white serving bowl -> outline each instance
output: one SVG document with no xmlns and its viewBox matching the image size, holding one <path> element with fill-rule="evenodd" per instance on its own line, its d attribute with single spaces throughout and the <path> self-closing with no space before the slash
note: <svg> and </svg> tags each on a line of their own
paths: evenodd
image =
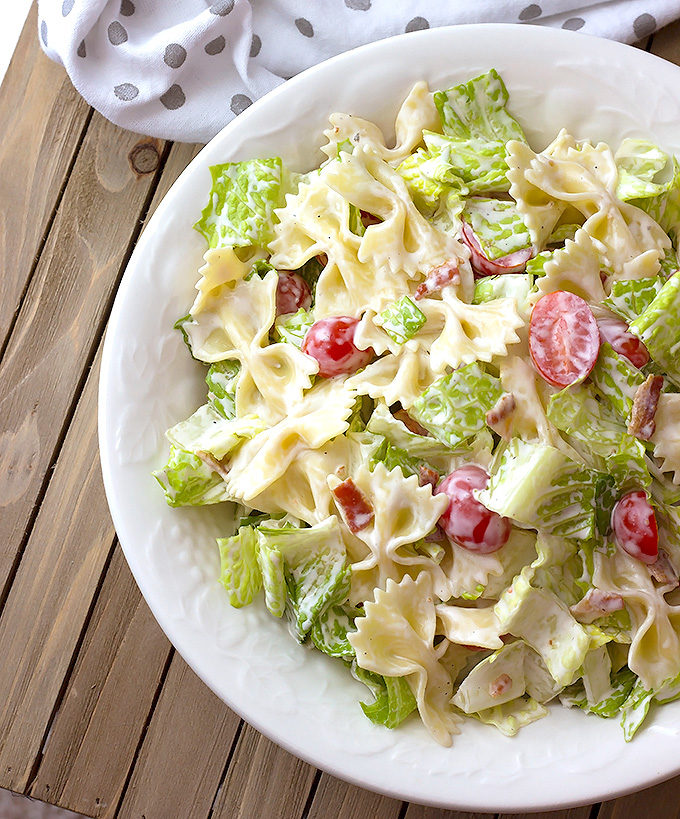
<svg viewBox="0 0 680 819">
<path fill-rule="evenodd" d="M 210 164 L 279 154 L 294 170 L 305 171 L 321 163 L 322 132 L 332 111 L 348 112 L 376 121 L 389 136 L 399 104 L 415 81 L 425 78 L 433 89 L 447 87 L 496 67 L 510 91 L 510 110 L 520 121 L 534 149 L 542 149 L 563 126 L 579 137 L 616 144 L 626 136 L 650 137 L 667 149 L 680 152 L 680 69 L 639 49 L 560 30 L 532 26 L 478 25 L 427 30 L 381 41 L 339 56 L 294 78 L 250 107 L 209 143 L 187 168 L 159 206 L 133 253 L 118 293 L 109 324 L 102 363 L 99 404 L 101 458 L 108 501 L 123 550 L 147 603 L 175 647 L 212 690 L 260 731 L 296 755 L 341 778 L 394 797 L 438 806 L 479 811 L 548 810 L 600 800 L 651 785 L 680 771 L 678 748 L 680 702 L 658 709 L 631 744 L 624 743 L 619 723 L 559 707 L 512 739 L 470 719 L 448 749 L 436 745 L 416 719 L 393 731 L 369 723 L 357 705 L 367 692 L 349 676 L 342 664 L 294 643 L 283 623 L 269 616 L 261 604 L 233 610 L 218 582 L 219 560 L 213 537 L 231 533 L 231 513 L 223 508 L 169 509 L 151 473 L 164 462 L 167 449 L 163 434 L 167 427 L 190 414 L 206 398 L 202 368 L 190 359 L 173 323 L 190 305 L 205 243 L 192 227 L 208 198 Z"/>
</svg>

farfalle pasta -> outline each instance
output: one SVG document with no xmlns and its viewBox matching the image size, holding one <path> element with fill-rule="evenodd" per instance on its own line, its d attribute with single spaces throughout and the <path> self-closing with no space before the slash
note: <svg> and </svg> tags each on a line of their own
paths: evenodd
<svg viewBox="0 0 680 819">
<path fill-rule="evenodd" d="M 435 93 L 417 82 L 397 113 L 393 147 L 374 123 L 343 112 L 331 115 L 321 167 L 294 174 L 278 157 L 223 164 L 211 169 L 213 186 L 197 227 L 209 242 L 188 314 L 176 323 L 206 379 L 207 401 L 168 430 L 169 461 L 155 473 L 171 506 L 237 503 L 239 527 L 218 540 L 221 584 L 231 604 L 239 608 L 259 599 L 272 616 L 286 619 L 293 639 L 346 666 L 348 679 L 368 687 L 363 713 L 380 727 L 393 728 L 417 714 L 436 741 L 447 746 L 469 717 L 511 736 L 559 702 L 599 718 L 618 717 L 629 740 L 652 706 L 680 695 L 680 274 L 676 252 L 680 176 L 677 160 L 644 139 L 627 139 L 618 148 L 576 139 L 563 129 L 546 149 L 535 151 L 512 115 L 504 83 L 495 70 Z"/>
</svg>

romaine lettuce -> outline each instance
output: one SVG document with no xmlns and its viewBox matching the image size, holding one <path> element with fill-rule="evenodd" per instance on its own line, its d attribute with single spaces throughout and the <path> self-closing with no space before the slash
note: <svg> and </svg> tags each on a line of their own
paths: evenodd
<svg viewBox="0 0 680 819">
<path fill-rule="evenodd" d="M 300 349 L 307 332 L 314 322 L 313 314 L 305 309 L 301 308 L 296 313 L 279 316 L 276 320 L 274 326 L 275 334 L 280 341 L 292 344 Z"/>
<path fill-rule="evenodd" d="M 240 362 L 231 360 L 226 360 L 211 364 L 206 375 L 206 383 L 208 387 L 208 403 L 225 419 L 230 420 L 236 418 L 235 396 L 238 379 L 240 372 Z"/>
<path fill-rule="evenodd" d="M 402 344 L 414 336 L 426 322 L 426 317 L 411 299 L 407 296 L 403 296 L 397 301 L 392 303 L 376 316 L 376 322 L 397 344 Z"/>
<path fill-rule="evenodd" d="M 262 575 L 258 561 L 258 535 L 253 526 L 242 526 L 233 537 L 217 539 L 221 565 L 220 582 L 228 592 L 230 604 L 235 607 L 241 607 L 250 604 L 262 587 Z"/>
<path fill-rule="evenodd" d="M 484 254 L 488 259 L 495 260 L 531 246 L 531 236 L 514 202 L 482 197 L 471 197 L 466 202 L 463 212 L 464 218 L 471 226 Z"/>
<path fill-rule="evenodd" d="M 173 507 L 210 505 L 230 499 L 223 478 L 195 454 L 171 445 L 169 460 L 164 467 L 154 472 L 154 476 L 162 487 L 168 504 Z"/>
<path fill-rule="evenodd" d="M 405 678 L 382 676 L 359 667 L 355 661 L 352 665 L 352 673 L 355 678 L 366 685 L 374 695 L 374 702 L 369 704 L 360 703 L 363 712 L 374 723 L 383 725 L 391 729 L 395 728 L 405 720 L 416 708 L 416 700 Z"/>
<path fill-rule="evenodd" d="M 661 366 L 667 375 L 680 385 L 680 270 L 665 283 L 649 306 L 630 324 L 630 331 L 644 342 L 652 359 Z"/>
</svg>

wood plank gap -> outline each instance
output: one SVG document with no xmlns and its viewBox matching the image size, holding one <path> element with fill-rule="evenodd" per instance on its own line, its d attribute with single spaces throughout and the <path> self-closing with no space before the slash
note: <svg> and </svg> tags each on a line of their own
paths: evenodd
<svg viewBox="0 0 680 819">
<path fill-rule="evenodd" d="M 602 803 L 595 803 L 591 806 L 591 810 L 589 819 L 597 819 Z"/>
<path fill-rule="evenodd" d="M 304 806 L 300 819 L 307 819 L 312 805 L 313 800 L 317 791 L 322 773 L 321 771 L 317 769 Z"/>
<path fill-rule="evenodd" d="M 123 785 L 118 803 L 113 814 L 114 818 L 119 815 L 124 800 L 138 760 L 145 739 L 155 710 L 170 669 L 175 652 L 174 646 L 169 653 L 160 678 L 143 728 L 133 755 L 125 781 Z"/>
<path fill-rule="evenodd" d="M 76 143 L 75 149 L 69 162 L 51 212 L 47 220 L 44 230 L 37 247 L 35 255 L 14 312 L 11 319 L 4 339 L 0 339 L 0 365 L 1 365 L 23 305 L 29 288 L 60 206 L 71 174 L 79 154 L 94 113 L 94 109 L 90 108 Z"/>
<path fill-rule="evenodd" d="M 405 819 L 405 817 L 409 807 L 409 802 L 404 801 L 400 810 L 398 819 Z"/>
<path fill-rule="evenodd" d="M 78 382 L 74 391 L 52 453 L 49 465 L 45 472 L 22 537 L 4 586 L 0 591 L 0 617 L 1 617 L 38 514 L 46 493 L 56 464 L 60 454 L 88 376 L 97 355 L 121 280 L 143 227 L 157 188 L 160 182 L 172 144 L 166 144 L 143 204 L 138 222 L 130 238 L 117 273 L 114 286 L 102 312 Z"/>
<path fill-rule="evenodd" d="M 33 782 L 37 775 L 43 755 L 54 721 L 61 706 L 88 628 L 93 615 L 94 609 L 112 560 L 117 543 L 117 537 L 114 536 L 94 593 L 65 674 L 48 720 L 38 753 L 33 763 L 26 782 L 24 793 L 29 795 Z"/>
<path fill-rule="evenodd" d="M 219 783 L 212 801 L 209 813 L 207 819 L 212 819 L 214 809 L 222 788 L 230 765 L 232 760 L 245 724 L 244 720 L 241 719 L 228 753 L 224 767 L 220 778 Z"/>
</svg>

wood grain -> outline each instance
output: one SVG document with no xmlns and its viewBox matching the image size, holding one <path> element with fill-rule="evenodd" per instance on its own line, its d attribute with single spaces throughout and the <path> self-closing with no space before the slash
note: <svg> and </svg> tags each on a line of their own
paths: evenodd
<svg viewBox="0 0 680 819">
<path fill-rule="evenodd" d="M 171 646 L 144 601 L 126 563 L 121 548 L 117 547 L 108 570 L 63 700 L 50 731 L 39 768 L 30 788 L 31 796 L 58 804 L 92 817 L 111 815 L 118 804 L 160 682 L 171 652 Z"/>
<path fill-rule="evenodd" d="M 315 777 L 315 768 L 299 760 L 267 739 L 247 724 L 241 733 L 225 779 L 216 798 L 211 819 L 251 819 L 255 817 L 283 817 L 293 819 L 301 816 Z"/>
<path fill-rule="evenodd" d="M 58 203 L 72 163 L 79 149 L 81 136 L 90 117 L 90 108 L 76 92 L 62 68 L 51 61 L 41 51 L 37 36 L 37 9 L 35 3 L 30 12 L 0 92 L 0 208 L 0 351 L 4 348 L 10 327 L 34 268 L 34 261 Z"/>
<path fill-rule="evenodd" d="M 404 819 L 490 819 L 490 814 L 462 812 L 429 807 L 410 803 L 406 811 Z"/>
<path fill-rule="evenodd" d="M 675 778 L 659 785 L 625 797 L 603 803 L 596 819 L 652 819 L 677 819 L 680 815 L 680 778 Z"/>
<path fill-rule="evenodd" d="M 16 567 L 36 504 L 40 502 L 46 477 L 71 418 L 72 406 L 100 337 L 120 271 L 155 186 L 156 173 L 137 176 L 131 167 L 127 155 L 146 138 L 118 129 L 96 114 L 89 126 L 0 368 L 0 602 Z"/>
<path fill-rule="evenodd" d="M 592 811 L 592 806 L 584 806 L 560 811 L 554 811 L 526 814 L 503 814 L 499 815 L 498 819 L 589 819 Z"/>
<path fill-rule="evenodd" d="M 680 20 L 657 32 L 654 36 L 650 50 L 652 53 L 677 65 L 680 65 Z"/>
<path fill-rule="evenodd" d="M 308 819 L 327 819 L 332 816 L 336 819 L 362 819 L 366 817 L 373 819 L 398 819 L 403 805 L 401 801 L 385 797 L 360 788 L 323 773 L 321 776 L 308 813 Z"/>
<path fill-rule="evenodd" d="M 143 816 L 147 819 L 166 819 L 170 817 L 197 819 L 208 816 L 240 723 L 240 718 L 226 707 L 189 668 L 179 655 L 175 654 L 147 733 L 127 791 L 117 815 L 118 819 L 131 819 Z M 156 787 L 161 780 L 163 788 Z"/>
</svg>

